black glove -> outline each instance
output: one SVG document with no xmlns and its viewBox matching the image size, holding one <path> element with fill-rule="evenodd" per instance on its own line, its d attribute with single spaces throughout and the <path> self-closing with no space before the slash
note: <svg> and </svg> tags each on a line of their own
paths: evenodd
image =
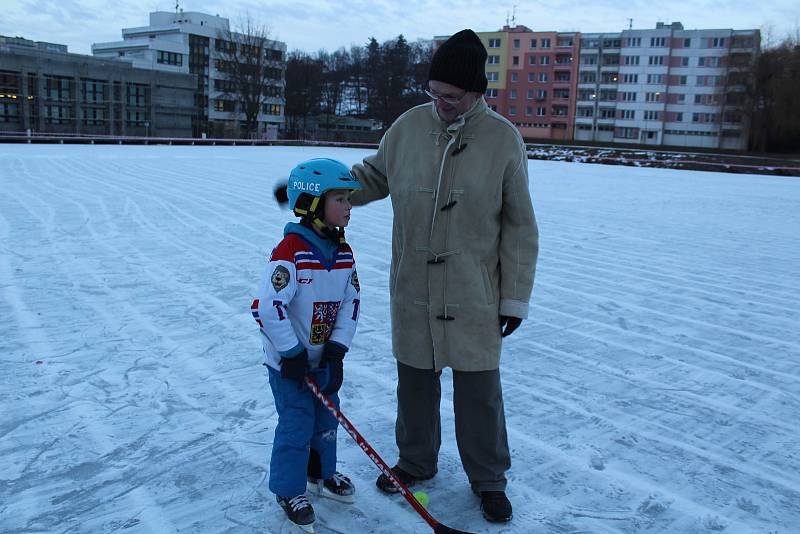
<svg viewBox="0 0 800 534">
<path fill-rule="evenodd" d="M 275 198 L 279 205 L 283 206 L 288 203 L 288 194 L 287 192 L 288 188 L 288 184 L 283 184 L 276 186 L 273 192 Z"/>
<path fill-rule="evenodd" d="M 292 357 L 282 357 L 280 361 L 281 367 L 281 376 L 284 378 L 301 381 L 303 380 L 307 373 L 308 367 L 308 354 L 305 348 L 300 353 Z"/>
<path fill-rule="evenodd" d="M 501 336 L 506 337 L 512 333 L 521 325 L 522 319 L 517 317 L 501 315 L 499 317 L 499 323 L 501 330 Z"/>
<path fill-rule="evenodd" d="M 327 381 L 321 388 L 323 393 L 330 395 L 338 392 L 341 387 L 343 380 L 343 359 L 348 349 L 341 345 L 335 342 L 329 342 L 325 344 L 323 355 L 319 367 L 327 370 Z"/>
</svg>

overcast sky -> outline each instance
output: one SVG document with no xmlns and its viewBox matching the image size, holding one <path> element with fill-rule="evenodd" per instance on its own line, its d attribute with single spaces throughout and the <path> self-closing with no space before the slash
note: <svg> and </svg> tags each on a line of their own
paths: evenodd
<svg viewBox="0 0 800 534">
<path fill-rule="evenodd" d="M 186 11 L 198 11 L 228 17 L 234 26 L 248 16 L 270 27 L 273 37 L 286 42 L 289 50 L 299 49 L 311 52 L 321 49 L 332 51 L 342 46 L 363 45 L 372 35 L 382 42 L 402 34 L 410 41 L 435 35 L 451 34 L 466 27 L 479 31 L 495 31 L 502 27 L 514 4 L 489 0 L 372 0 L 335 1 L 323 0 L 228 0 L 224 1 L 182 0 L 179 5 Z M 681 21 L 686 29 L 714 28 L 759 29 L 774 42 L 800 32 L 800 0 L 664 0 L 660 2 L 649 0 L 552 0 L 548 2 L 519 2 L 516 11 L 516 22 L 536 30 L 596 32 L 617 31 L 627 28 L 631 17 L 635 29 L 655 28 L 656 22 Z M 175 1 L 137 0 L 3 0 L 0 15 L 0 34 L 65 44 L 75 53 L 90 53 L 91 43 L 120 40 L 122 28 L 148 26 L 148 12 L 157 10 L 175 11 Z"/>
</svg>

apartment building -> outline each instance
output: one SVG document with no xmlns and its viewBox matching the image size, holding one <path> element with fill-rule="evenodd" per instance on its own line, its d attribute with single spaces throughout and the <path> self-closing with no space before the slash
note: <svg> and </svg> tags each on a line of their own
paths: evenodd
<svg viewBox="0 0 800 534">
<path fill-rule="evenodd" d="M 95 58 L 91 56 L 67 53 L 67 46 L 0 36 L 0 131 L 69 134 L 187 137 L 191 134 L 196 77 L 187 73 L 174 73 L 135 68 L 130 64 Z"/>
<path fill-rule="evenodd" d="M 227 71 L 225 50 L 232 45 L 231 41 L 243 40 L 243 35 L 231 32 L 229 20 L 220 16 L 196 12 L 171 12 L 157 11 L 149 13 L 149 26 L 122 29 L 122 41 L 92 44 L 92 52 L 95 57 L 123 60 L 137 67 L 169 72 L 191 73 L 197 75 L 197 86 L 195 94 L 196 117 L 192 128 L 195 137 L 205 133 L 212 135 L 232 135 L 242 126 L 244 117 L 237 99 L 231 94 Z M 258 116 L 259 134 L 265 137 L 276 137 L 278 129 L 284 124 L 286 43 L 273 40 L 264 40 L 262 50 L 269 60 L 270 82 L 264 89 L 265 100 Z"/>
<path fill-rule="evenodd" d="M 561 140 L 572 139 L 574 126 L 575 104 L 574 86 L 577 75 L 577 59 L 579 51 L 580 34 L 572 33 L 534 31 L 522 25 L 516 25 L 512 27 L 506 26 L 499 32 L 478 34 L 487 46 L 489 57 L 486 69 L 490 83 L 485 97 L 489 105 L 516 125 L 523 137 L 530 138 Z"/>
<path fill-rule="evenodd" d="M 680 23 L 664 24 L 660 22 L 654 30 L 626 30 L 613 34 L 583 34 L 580 51 L 575 139 L 608 142 L 745 150 L 748 144 L 749 120 L 745 107 L 749 68 L 759 54 L 760 38 L 759 30 L 684 30 Z"/>
</svg>

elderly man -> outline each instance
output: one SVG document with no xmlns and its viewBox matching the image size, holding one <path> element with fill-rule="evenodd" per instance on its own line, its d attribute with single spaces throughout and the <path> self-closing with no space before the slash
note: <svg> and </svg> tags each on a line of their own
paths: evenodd
<svg viewBox="0 0 800 534">
<path fill-rule="evenodd" d="M 464 29 L 442 44 L 432 59 L 427 93 L 433 102 L 415 107 L 399 117 L 383 137 L 378 152 L 351 169 L 364 188 L 351 197 L 355 206 L 390 196 L 394 213 L 390 283 L 393 352 L 398 369 L 396 437 L 400 457 L 393 471 L 407 485 L 435 476 L 440 445 L 440 376 L 443 368 L 452 367 L 456 438 L 462 464 L 487 520 L 495 522 L 510 521 L 513 510 L 505 492 L 510 459 L 499 369 L 502 336 L 510 335 L 527 316 L 538 250 L 538 232 L 529 192 L 525 146 L 519 132 L 509 121 L 489 109 L 482 96 L 487 86 L 485 67 L 487 52 L 476 33 Z M 388 494 L 396 490 L 389 479 L 381 474 L 376 485 Z"/>
</svg>

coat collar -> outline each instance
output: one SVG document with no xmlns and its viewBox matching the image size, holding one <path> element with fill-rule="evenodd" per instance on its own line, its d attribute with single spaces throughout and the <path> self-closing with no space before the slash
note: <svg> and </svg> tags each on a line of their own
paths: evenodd
<svg viewBox="0 0 800 534">
<path fill-rule="evenodd" d="M 482 96 L 476 102 L 467 112 L 459 116 L 453 123 L 448 125 L 439 118 L 434 101 L 430 103 L 432 113 L 434 120 L 440 124 L 443 130 L 446 130 L 448 133 L 453 134 L 457 133 L 467 122 L 471 122 L 486 114 L 488 107 L 485 100 Z"/>
</svg>

